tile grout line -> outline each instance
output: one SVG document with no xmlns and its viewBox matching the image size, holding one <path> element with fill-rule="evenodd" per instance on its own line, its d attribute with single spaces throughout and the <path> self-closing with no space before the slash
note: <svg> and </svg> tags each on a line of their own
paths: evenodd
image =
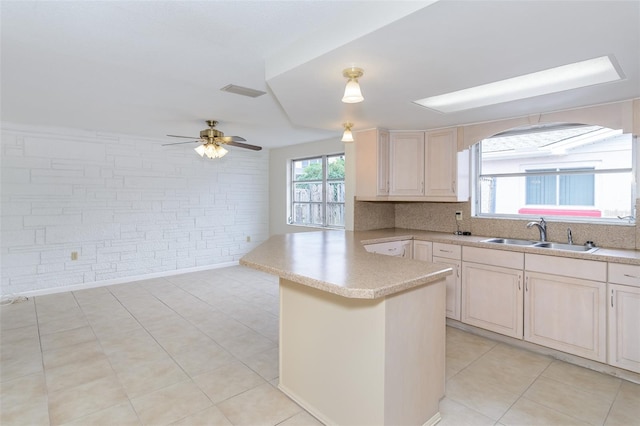
<svg viewBox="0 0 640 426">
<path fill-rule="evenodd" d="M 74 292 L 71 292 L 79 307 L 85 317 L 90 328 L 96 339 L 96 341 L 110 366 L 112 371 L 114 375 L 117 379 L 121 389 L 123 393 L 126 397 L 129 405 L 135 414 L 138 420 L 140 425 L 144 425 L 137 411 L 133 405 L 130 397 L 127 393 L 121 380 L 117 372 L 114 367 L 111 359 L 106 353 L 102 344 L 101 340 L 96 333 L 91 322 L 87 317 L 84 309 L 81 303 L 79 303 L 77 298 Z M 119 404 L 116 404 L 110 407 L 106 407 L 102 409 L 92 413 L 88 413 L 87 415 L 71 420 L 72 421 L 76 421 L 94 414 L 103 410 L 117 406 Z M 118 298 L 109 291 L 108 287 L 107 289 L 123 308 L 126 309 L 122 304 Z"/>
</svg>

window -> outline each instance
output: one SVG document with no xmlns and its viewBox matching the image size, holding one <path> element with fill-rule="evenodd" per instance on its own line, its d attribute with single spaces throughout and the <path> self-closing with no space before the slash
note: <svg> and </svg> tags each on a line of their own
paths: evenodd
<svg viewBox="0 0 640 426">
<path fill-rule="evenodd" d="M 477 216 L 545 216 L 589 220 L 617 220 L 618 216 L 635 216 L 634 170 L 633 159 L 635 154 L 632 136 L 618 131 L 600 127 L 571 124 L 565 124 L 508 131 L 482 141 L 476 145 L 476 176 L 477 182 L 474 207 Z"/>
<path fill-rule="evenodd" d="M 585 168 L 570 168 L 531 170 L 526 170 L 526 205 L 532 205 L 533 204 L 555 206 L 582 205 L 585 206 L 594 206 L 594 180 L 593 167 Z M 580 173 L 582 174 L 555 174 L 564 172 Z"/>
<path fill-rule="evenodd" d="M 344 171 L 345 159 L 344 154 L 337 154 L 311 158 L 291 160 L 291 202 L 289 223 L 297 225 L 340 228 L 344 227 L 344 212 L 345 192 Z"/>
</svg>

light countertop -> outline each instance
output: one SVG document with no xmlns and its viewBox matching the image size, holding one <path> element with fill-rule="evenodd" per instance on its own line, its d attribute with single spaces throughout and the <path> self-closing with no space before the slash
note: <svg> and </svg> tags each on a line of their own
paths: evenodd
<svg viewBox="0 0 640 426">
<path fill-rule="evenodd" d="M 411 239 L 528 253 L 607 262 L 640 265 L 640 251 L 619 249 L 601 248 L 591 253 L 578 252 L 520 246 L 495 244 L 482 242 L 488 236 L 465 236 L 436 232 L 394 228 L 368 231 L 348 231 L 332 230 L 275 235 L 243 257 L 239 263 L 308 286 L 349 298 L 376 299 L 441 279 L 452 272 L 451 267 L 415 260 L 370 253 L 364 249 L 364 244 L 376 243 Z"/>
<path fill-rule="evenodd" d="M 466 236 L 437 232 L 395 228 L 356 232 L 362 243 L 367 244 L 407 239 L 411 239 L 478 247 L 484 248 L 564 257 L 618 263 L 640 265 L 640 250 L 635 250 L 608 248 L 599 248 L 595 251 L 590 253 L 523 246 L 509 245 L 481 242 L 492 237 L 484 236 Z"/>
<path fill-rule="evenodd" d="M 273 274 L 294 282 L 348 298 L 377 299 L 442 279 L 453 272 L 451 267 L 415 260 L 370 253 L 365 250 L 362 241 L 369 238 L 389 238 L 397 240 L 397 233 L 381 233 L 373 235 L 368 233 L 333 230 L 275 235 L 240 259 L 240 264 Z"/>
</svg>

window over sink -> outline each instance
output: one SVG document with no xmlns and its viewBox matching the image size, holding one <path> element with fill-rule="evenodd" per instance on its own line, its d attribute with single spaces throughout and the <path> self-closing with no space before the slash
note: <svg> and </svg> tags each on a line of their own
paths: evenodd
<svg viewBox="0 0 640 426">
<path fill-rule="evenodd" d="M 635 145 L 633 136 L 620 131 L 597 126 L 561 123 L 513 129 L 483 140 L 475 145 L 476 187 L 474 197 L 475 215 L 482 217 L 555 217 L 559 219 L 581 221 L 631 223 L 635 221 Z"/>
</svg>

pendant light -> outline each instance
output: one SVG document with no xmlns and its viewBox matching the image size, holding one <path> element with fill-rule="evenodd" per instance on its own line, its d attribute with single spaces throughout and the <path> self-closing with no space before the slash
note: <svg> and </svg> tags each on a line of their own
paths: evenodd
<svg viewBox="0 0 640 426">
<path fill-rule="evenodd" d="M 362 95 L 358 80 L 363 74 L 363 70 L 360 68 L 352 67 L 343 70 L 343 76 L 349 79 L 346 85 L 344 95 L 342 99 L 342 103 L 357 103 L 361 102 L 365 99 Z"/>
<path fill-rule="evenodd" d="M 341 141 L 344 142 L 353 142 L 354 140 L 353 135 L 351 129 L 353 125 L 353 123 L 347 122 L 343 124 L 344 130 L 343 135 Z"/>
</svg>

